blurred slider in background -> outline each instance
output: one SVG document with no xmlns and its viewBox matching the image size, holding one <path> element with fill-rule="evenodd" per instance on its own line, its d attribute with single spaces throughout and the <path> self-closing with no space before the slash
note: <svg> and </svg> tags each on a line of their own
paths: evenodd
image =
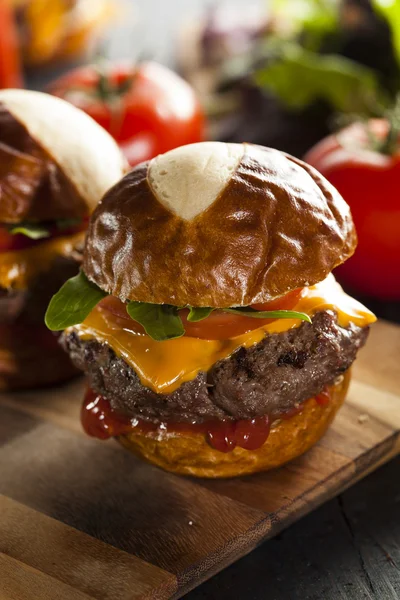
<svg viewBox="0 0 400 600">
<path fill-rule="evenodd" d="M 43 322 L 45 309 L 50 298 L 61 283 L 78 272 L 81 260 L 85 231 L 89 217 L 104 193 L 122 177 L 126 166 L 122 154 L 112 137 L 85 114 L 63 100 L 41 92 L 8 89 L 0 91 L 0 390 L 31 388 L 66 381 L 77 373 L 61 350 L 56 337 L 47 331 Z"/>
</svg>

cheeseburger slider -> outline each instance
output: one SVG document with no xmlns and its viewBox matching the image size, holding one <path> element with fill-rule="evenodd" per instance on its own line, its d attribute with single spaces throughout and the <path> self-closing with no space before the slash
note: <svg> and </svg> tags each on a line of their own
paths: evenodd
<svg viewBox="0 0 400 600">
<path fill-rule="evenodd" d="M 117 146 L 111 137 L 89 117 L 65 101 L 37 92 L 10 89 L 0 91 L 0 389 L 15 389 L 49 384 L 69 378 L 76 370 L 57 342 L 57 337 L 44 326 L 43 319 L 49 300 L 62 283 L 79 271 L 85 229 L 90 214 L 106 190 L 122 177 L 124 163 Z"/>
<path fill-rule="evenodd" d="M 376 320 L 372 313 L 343 292 L 330 271 L 353 254 L 357 238 L 348 206 L 331 185 L 313 168 L 277 150 L 244 144 L 208 142 L 178 148 L 136 167 L 106 194 L 91 217 L 81 273 L 66 283 L 51 301 L 47 314 L 47 325 L 54 330 L 66 329 L 61 340 L 76 366 L 87 373 L 89 385 L 81 414 L 86 432 L 100 438 L 117 437 L 123 445 L 154 464 L 176 473 L 206 477 L 228 477 L 276 467 L 305 452 L 322 436 L 345 398 L 350 378 L 350 366 L 367 337 L 369 324 Z"/>
</svg>

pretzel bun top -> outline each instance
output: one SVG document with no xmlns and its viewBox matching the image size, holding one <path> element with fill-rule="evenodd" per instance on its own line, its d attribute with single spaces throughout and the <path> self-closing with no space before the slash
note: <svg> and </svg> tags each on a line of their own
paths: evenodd
<svg viewBox="0 0 400 600">
<path fill-rule="evenodd" d="M 269 301 L 294 289 L 318 283 L 354 252 L 357 239 L 349 208 L 338 192 L 317 171 L 300 160 L 276 150 L 248 144 L 231 144 L 219 142 L 204 142 L 178 148 L 139 165 L 108 191 L 91 218 L 86 245 L 83 268 L 88 278 L 105 291 L 121 299 L 163 304 L 221 307 L 242 306 Z"/>
<path fill-rule="evenodd" d="M 122 177 L 125 169 L 125 161 L 116 143 L 111 136 L 90 117 L 66 101 L 47 94 L 28 90 L 7 89 L 0 91 L 0 221 L 8 223 L 76 218 L 90 214 L 106 191 Z"/>
</svg>

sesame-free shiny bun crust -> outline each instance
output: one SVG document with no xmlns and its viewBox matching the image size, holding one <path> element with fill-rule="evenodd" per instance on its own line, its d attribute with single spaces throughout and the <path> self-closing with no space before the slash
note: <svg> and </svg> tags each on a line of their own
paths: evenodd
<svg viewBox="0 0 400 600">
<path fill-rule="evenodd" d="M 328 405 L 321 406 L 313 399 L 307 400 L 301 412 L 286 420 L 277 421 L 272 427 L 269 437 L 262 447 L 257 450 L 251 451 L 236 447 L 232 452 L 226 453 L 219 452 L 209 445 L 204 434 L 198 433 L 192 435 L 176 434 L 165 435 L 161 440 L 154 435 L 134 433 L 117 438 L 122 445 L 147 461 L 163 469 L 177 474 L 208 478 L 226 478 L 246 475 L 279 467 L 301 455 L 312 447 L 323 436 L 345 399 L 350 380 L 350 371 L 347 371 L 340 381 L 330 388 L 331 398 Z"/>
<path fill-rule="evenodd" d="M 81 218 L 90 214 L 106 191 L 120 179 L 126 171 L 125 160 L 114 139 L 89 116 L 68 102 L 45 93 L 27 90 L 4 89 L 0 91 L 0 221 L 6 223 L 18 223 L 22 221 L 46 221 Z"/>
<path fill-rule="evenodd" d="M 162 304 L 222 307 L 267 302 L 296 288 L 311 285 L 324 279 L 332 269 L 346 260 L 355 250 L 356 236 L 349 208 L 337 191 L 314 169 L 301 161 L 277 150 L 247 144 L 241 145 L 206 142 L 179 148 L 135 168 L 107 193 L 93 215 L 89 227 L 83 268 L 88 278 L 107 292 L 122 299 Z M 216 197 L 208 193 L 207 180 Z M 222 170 L 224 154 L 228 165 Z M 215 168 L 223 173 L 218 177 Z"/>
</svg>

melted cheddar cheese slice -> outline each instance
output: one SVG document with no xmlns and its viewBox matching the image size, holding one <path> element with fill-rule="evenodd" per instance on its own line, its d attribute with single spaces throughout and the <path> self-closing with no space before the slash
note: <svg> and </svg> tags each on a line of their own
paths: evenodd
<svg viewBox="0 0 400 600">
<path fill-rule="evenodd" d="M 77 244 L 84 240 L 84 233 L 80 232 L 75 234 L 42 241 L 40 244 L 24 249 L 0 253 L 0 287 L 7 289 L 20 290 L 28 289 L 30 285 L 39 275 L 48 271 L 51 265 L 58 256 L 70 257 Z"/>
<path fill-rule="evenodd" d="M 160 342 L 155 341 L 148 336 L 121 328 L 113 315 L 95 308 L 82 324 L 69 328 L 68 332 L 75 331 L 82 340 L 96 339 L 109 345 L 119 357 L 123 359 L 135 370 L 143 384 L 158 393 L 171 393 L 184 382 L 194 379 L 200 371 L 207 371 L 218 361 L 228 357 L 240 347 L 249 347 L 259 342 L 268 334 L 279 333 L 301 325 L 300 320 L 279 319 L 258 329 L 231 339 L 223 340 L 208 340 L 186 337 Z M 346 328 L 351 323 L 361 327 L 369 325 L 375 321 L 376 317 L 360 303 L 346 294 L 335 280 L 332 274 L 326 280 L 306 289 L 303 296 L 293 310 L 304 312 L 311 316 L 319 311 L 331 309 L 337 313 L 339 325 Z"/>
</svg>

